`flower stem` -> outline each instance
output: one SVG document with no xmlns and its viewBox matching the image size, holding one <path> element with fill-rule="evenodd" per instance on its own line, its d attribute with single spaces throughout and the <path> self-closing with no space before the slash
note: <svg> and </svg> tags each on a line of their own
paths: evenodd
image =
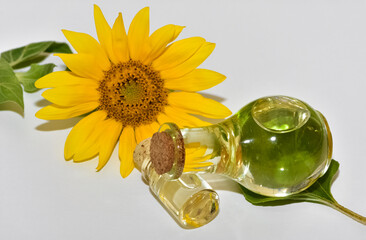
<svg viewBox="0 0 366 240">
<path fill-rule="evenodd" d="M 366 225 L 366 217 L 360 215 L 345 207 L 341 205 L 335 201 L 333 202 L 329 202 L 325 205 L 327 205 L 340 212 L 351 218 L 356 221 L 364 225 Z"/>
</svg>

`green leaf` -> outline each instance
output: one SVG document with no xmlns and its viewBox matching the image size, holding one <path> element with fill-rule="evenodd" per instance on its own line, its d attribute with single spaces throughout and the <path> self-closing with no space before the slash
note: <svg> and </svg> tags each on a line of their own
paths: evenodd
<svg viewBox="0 0 366 240">
<path fill-rule="evenodd" d="M 54 42 L 46 49 L 46 52 L 51 53 L 72 53 L 72 52 L 68 44 L 64 43 Z"/>
<path fill-rule="evenodd" d="M 309 202 L 322 204 L 333 208 L 348 216 L 361 223 L 366 225 L 366 218 L 338 204 L 332 195 L 331 190 L 331 185 L 337 172 L 338 172 L 339 164 L 336 160 L 332 160 L 327 172 L 312 185 L 307 189 L 301 192 L 285 197 L 268 197 L 257 194 L 247 189 L 240 185 L 245 199 L 254 205 L 263 206 L 273 206 L 286 204 L 300 202 Z"/>
<path fill-rule="evenodd" d="M 37 65 L 39 64 L 32 64 L 30 70 L 26 72 L 16 72 L 16 76 L 21 83 L 23 84 L 24 88 L 25 91 L 30 93 L 38 90 L 39 89 L 34 86 L 35 81 L 44 76 L 47 74 L 52 72 L 55 66 L 55 65 L 51 63 L 52 64 Z"/>
<path fill-rule="evenodd" d="M 23 109 L 24 109 L 23 95 L 23 91 L 21 86 L 16 76 L 11 67 L 5 60 L 1 59 L 0 60 L 0 104 L 7 102 L 13 102 L 17 104 Z"/>
<path fill-rule="evenodd" d="M 8 62 L 10 66 L 14 69 L 18 69 L 26 67 L 34 63 L 38 63 L 45 59 L 50 53 L 70 53 L 72 52 L 69 47 L 66 43 L 60 43 L 52 41 L 47 41 L 43 42 L 32 43 L 22 47 L 14 49 L 1 53 L 0 59 L 2 59 Z"/>
</svg>

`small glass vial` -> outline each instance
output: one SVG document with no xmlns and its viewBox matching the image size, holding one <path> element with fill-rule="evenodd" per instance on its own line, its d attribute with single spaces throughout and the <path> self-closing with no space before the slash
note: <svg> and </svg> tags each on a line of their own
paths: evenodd
<svg viewBox="0 0 366 240">
<path fill-rule="evenodd" d="M 134 160 L 136 168 L 141 171 L 142 177 L 149 185 L 151 190 L 157 197 L 166 209 L 183 228 L 195 228 L 203 226 L 213 220 L 217 215 L 219 211 L 219 196 L 204 179 L 195 173 L 188 173 L 182 174 L 178 179 L 173 179 L 167 174 L 158 174 L 154 169 L 150 160 L 150 139 L 146 139 L 139 144 L 134 153 Z"/>
</svg>

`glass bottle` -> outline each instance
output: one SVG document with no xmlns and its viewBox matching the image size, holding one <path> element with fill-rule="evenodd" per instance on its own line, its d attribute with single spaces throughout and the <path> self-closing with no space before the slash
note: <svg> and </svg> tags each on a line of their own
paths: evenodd
<svg viewBox="0 0 366 240">
<path fill-rule="evenodd" d="M 267 196 L 285 196 L 299 192 L 307 188 L 327 171 L 332 155 L 332 137 L 326 120 L 321 113 L 315 110 L 307 104 L 297 99 L 284 96 L 273 96 L 262 98 L 252 102 L 245 106 L 237 113 L 228 119 L 220 123 L 205 127 L 180 129 L 173 123 L 166 123 L 160 126 L 159 132 L 167 132 L 172 138 L 176 149 L 185 148 L 186 153 L 201 151 L 201 155 L 186 156 L 184 170 L 186 172 L 205 172 L 227 176 L 255 193 Z M 164 175 L 175 176 L 171 171 Z"/>
<path fill-rule="evenodd" d="M 171 216 L 176 220 L 178 224 L 185 228 L 195 228 L 203 226 L 213 220 L 217 215 L 219 211 L 219 196 L 203 178 L 198 173 L 184 173 L 179 178 L 173 179 L 168 175 L 159 175 L 154 169 L 148 156 L 145 154 L 149 152 L 149 143 L 146 141 L 142 141 L 135 150 L 134 157 L 134 161 L 136 168 L 140 170 L 143 178 L 149 185 L 151 190 Z M 143 154 L 138 154 L 139 149 Z"/>
</svg>

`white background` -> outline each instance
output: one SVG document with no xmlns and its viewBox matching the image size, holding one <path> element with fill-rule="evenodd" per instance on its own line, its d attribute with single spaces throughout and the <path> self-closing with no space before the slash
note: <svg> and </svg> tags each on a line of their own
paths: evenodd
<svg viewBox="0 0 366 240">
<path fill-rule="evenodd" d="M 112 1 L 95 1 L 101 8 L 111 25 L 121 10 L 127 27 L 135 13 L 145 6 L 150 6 L 151 30 L 170 23 L 186 26 L 180 37 L 202 36 L 208 41 L 217 43 L 215 51 L 202 66 L 225 74 L 228 78 L 223 83 L 204 92 L 218 98 L 234 112 L 251 101 L 263 96 L 280 94 L 298 97 L 323 113 L 327 118 L 333 134 L 334 144 L 334 158 L 340 162 L 340 173 L 332 188 L 333 195 L 341 204 L 361 214 L 366 215 L 366 123 L 365 99 L 366 83 L 366 1 L 321 1 L 256 1 L 252 0 L 230 1 L 136 1 L 118 0 Z M 125 180 L 119 176 L 119 163 L 116 150 L 106 167 L 96 174 L 97 159 L 79 164 L 63 161 L 63 149 L 65 140 L 71 128 L 79 119 L 47 122 L 34 117 L 35 112 L 47 104 L 40 92 L 24 95 L 25 110 L 24 117 L 13 111 L 5 111 L 13 106 L 0 106 L 0 239 L 89 239 L 278 239 L 366 239 L 366 227 L 328 207 L 309 203 L 303 203 L 274 207 L 260 207 L 251 205 L 236 190 L 236 185 L 227 183 L 228 190 L 218 190 L 220 197 L 220 213 L 214 221 L 199 229 L 185 230 L 179 227 L 152 195 L 136 170 Z M 0 52 L 32 42 L 49 40 L 66 41 L 60 30 L 65 29 L 83 32 L 96 36 L 93 19 L 93 1 L 62 0 L 58 1 L 36 1 L 0 0 Z M 61 64 L 56 58 L 49 59 Z"/>
</svg>

